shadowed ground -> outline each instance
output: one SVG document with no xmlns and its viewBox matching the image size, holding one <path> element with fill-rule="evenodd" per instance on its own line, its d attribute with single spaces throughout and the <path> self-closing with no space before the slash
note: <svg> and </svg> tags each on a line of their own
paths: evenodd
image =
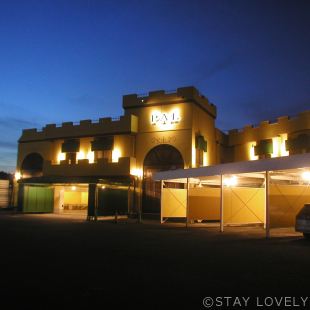
<svg viewBox="0 0 310 310">
<path fill-rule="evenodd" d="M 233 297 L 225 299 L 221 307 L 213 305 L 215 309 L 232 308 L 235 298 L 250 297 L 247 306 L 256 307 L 258 297 L 263 304 L 265 297 L 292 297 L 302 306 L 301 297 L 310 299 L 308 286 L 310 273 L 309 261 L 310 253 L 310 243 L 292 229 L 280 229 L 271 231 L 271 239 L 265 239 L 265 231 L 259 227 L 226 227 L 224 233 L 219 233 L 218 228 L 187 228 L 182 224 L 171 223 L 163 224 L 148 220 L 140 224 L 132 219 L 120 219 L 117 225 L 112 220 L 86 221 L 84 216 L 47 214 L 43 215 L 21 215 L 0 213 L 1 277 L 1 298 L 0 305 L 2 309 L 90 309 L 115 309 L 120 308 L 151 309 L 204 309 L 203 298 L 212 296 L 214 303 L 216 297 Z M 310 300 L 305 304 L 310 307 Z"/>
</svg>

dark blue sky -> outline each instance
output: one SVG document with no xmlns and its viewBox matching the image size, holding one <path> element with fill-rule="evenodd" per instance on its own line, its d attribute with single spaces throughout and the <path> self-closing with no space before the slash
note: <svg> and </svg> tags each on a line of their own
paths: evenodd
<svg viewBox="0 0 310 310">
<path fill-rule="evenodd" d="M 17 142 L 24 128 L 41 128 L 47 124 L 123 115 L 122 96 L 126 94 L 137 93 L 188 86 L 194 86 L 218 108 L 217 127 L 222 130 L 233 129 L 288 115 L 293 115 L 310 109 L 310 0 L 272 0 L 138 1 L 70 0 L 0 0 L 0 133 L 0 171 L 15 172 Z"/>
</svg>

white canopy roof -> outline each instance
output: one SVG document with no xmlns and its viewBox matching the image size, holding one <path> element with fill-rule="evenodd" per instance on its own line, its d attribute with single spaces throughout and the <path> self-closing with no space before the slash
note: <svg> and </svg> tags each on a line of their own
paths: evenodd
<svg viewBox="0 0 310 310">
<path fill-rule="evenodd" d="M 165 180 L 185 178 L 195 178 L 220 175 L 236 174 L 271 171 L 306 168 L 310 167 L 310 152 L 305 154 L 301 154 L 282 157 L 263 159 L 259 160 L 247 161 L 231 163 L 195 168 L 184 169 L 167 171 L 159 172 L 153 174 L 153 181 L 161 180 Z"/>
</svg>

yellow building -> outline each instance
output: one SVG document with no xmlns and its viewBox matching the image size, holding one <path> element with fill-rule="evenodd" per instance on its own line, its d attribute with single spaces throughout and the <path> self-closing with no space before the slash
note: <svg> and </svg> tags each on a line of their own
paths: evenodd
<svg viewBox="0 0 310 310">
<path fill-rule="evenodd" d="M 154 172 L 203 167 L 243 161 L 257 160 L 308 152 L 310 148 L 310 111 L 301 113 L 295 119 L 281 118 L 276 123 L 264 122 L 257 127 L 250 126 L 244 127 L 242 131 L 232 130 L 225 134 L 214 126 L 217 113 L 216 107 L 194 87 L 182 87 L 173 92 L 155 91 L 146 96 L 128 95 L 123 96 L 124 115 L 117 119 L 101 118 L 96 122 L 89 120 L 84 120 L 77 124 L 70 122 L 57 126 L 53 124 L 47 125 L 40 131 L 34 129 L 24 130 L 19 141 L 17 167 L 17 173 L 20 177 L 15 201 L 19 209 L 25 212 L 66 212 L 72 210 L 78 210 L 90 216 L 119 214 L 152 213 L 159 214 L 161 210 L 161 191 L 160 182 L 153 181 L 152 176 Z M 184 189 L 185 184 L 178 182 L 167 182 L 166 187 L 173 189 Z"/>
</svg>

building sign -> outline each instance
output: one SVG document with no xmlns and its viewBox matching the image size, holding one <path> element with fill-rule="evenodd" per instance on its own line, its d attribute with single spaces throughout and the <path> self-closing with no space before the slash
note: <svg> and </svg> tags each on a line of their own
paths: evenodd
<svg viewBox="0 0 310 310">
<path fill-rule="evenodd" d="M 168 113 L 156 113 L 158 112 L 151 114 L 151 123 L 152 125 L 161 124 L 172 124 L 177 123 L 180 121 L 180 117 L 179 116 L 176 112 Z"/>
</svg>

